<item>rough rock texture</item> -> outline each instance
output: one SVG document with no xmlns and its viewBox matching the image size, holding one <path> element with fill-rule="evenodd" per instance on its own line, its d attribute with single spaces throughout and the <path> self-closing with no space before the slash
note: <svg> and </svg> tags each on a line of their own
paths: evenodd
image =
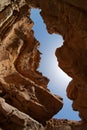
<svg viewBox="0 0 87 130">
<path fill-rule="evenodd" d="M 26 114 L 22 112 L 8 104 L 7 104 L 3 98 L 0 98 L 0 121 L 1 119 L 0 123 L 3 124 L 1 126 L 6 128 L 4 129 L 15 129 L 13 130 L 17 129 L 20 130 L 18 129 L 23 129 L 23 127 L 25 127 L 29 129 L 32 128 L 34 130 L 38 129 L 43 130 L 43 126 L 41 125 Z M 2 113 L 3 115 L 4 116 L 1 115 Z M 4 125 L 6 126 L 3 126 Z"/>
<path fill-rule="evenodd" d="M 48 121 L 46 125 L 45 130 L 87 130 L 87 123 L 79 121 L 72 121 L 65 119 L 52 119 Z"/>
<path fill-rule="evenodd" d="M 75 0 L 40 0 L 0 0 L 0 60 L 0 127 L 6 130 L 87 130 L 87 87 L 87 60 L 86 62 L 87 48 L 87 7 L 86 5 L 87 1 Z M 64 43 L 62 47 L 58 48 L 56 51 L 56 55 L 58 59 L 60 67 L 73 79 L 68 86 L 67 91 L 67 96 L 73 100 L 73 109 L 79 111 L 82 122 L 76 122 L 65 120 L 58 120 L 54 119 L 48 120 L 61 109 L 63 104 L 62 102 L 62 98 L 58 96 L 51 94 L 47 87 L 49 80 L 45 77 L 39 72 L 37 70 L 40 60 L 40 53 L 38 50 L 39 43 L 34 37 L 34 33 L 32 30 L 33 23 L 29 17 L 30 15 L 30 9 L 32 6 L 42 9 L 41 14 L 47 26 L 48 33 L 57 33 L 62 34 L 64 39 Z"/>
<path fill-rule="evenodd" d="M 35 1 L 33 0 L 32 6 L 36 5 L 36 7 L 38 7 L 42 9 L 41 14 L 47 26 L 49 33 L 58 33 L 62 34 L 64 41 L 64 45 L 56 50 L 56 55 L 58 59 L 59 63 L 59 65 L 63 71 L 65 71 L 68 75 L 72 77 L 73 79 L 70 83 L 67 89 L 67 95 L 69 98 L 73 100 L 73 109 L 79 111 L 80 115 L 80 116 L 83 120 L 87 120 L 87 78 L 87 62 L 86 58 L 87 54 L 87 10 L 86 12 L 87 6 L 85 5 L 87 2 L 87 1 L 81 1 L 73 0 L 75 1 L 69 0 L 71 1 L 65 0 L 65 2 L 60 0 L 52 0 L 50 3 L 50 0 L 45 1 L 43 0 L 40 2 L 39 0 Z"/>
<path fill-rule="evenodd" d="M 0 13 L 0 53 L 1 51 L 0 58 L 0 122 L 3 128 L 4 126 L 3 124 L 7 123 L 7 121 L 12 122 L 11 127 L 15 125 L 26 127 L 26 129 L 43 129 L 42 125 L 37 122 L 39 122 L 43 124 L 48 120 L 61 109 L 63 104 L 62 102 L 62 98 L 61 98 L 50 93 L 51 92 L 47 89 L 47 85 L 49 80 L 40 73 L 37 70 L 40 60 L 40 53 L 38 50 L 39 43 L 38 42 L 34 37 L 34 33 L 32 29 L 33 23 L 29 17 L 30 13 L 29 14 L 29 9 L 30 9 L 25 0 L 18 1 L 14 1 L 6 0 L 4 1 L 0 1 L 1 12 Z M 18 130 L 21 128 L 17 128 Z M 9 129 L 9 127 L 6 128 Z"/>
</svg>

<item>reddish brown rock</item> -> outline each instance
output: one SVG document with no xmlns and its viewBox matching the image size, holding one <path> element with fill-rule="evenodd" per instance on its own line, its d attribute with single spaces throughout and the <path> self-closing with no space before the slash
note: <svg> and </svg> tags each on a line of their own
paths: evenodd
<svg viewBox="0 0 87 130">
<path fill-rule="evenodd" d="M 77 8 L 82 10 L 87 11 L 87 7 L 86 4 L 87 6 L 87 1 L 85 0 L 84 1 L 80 0 L 79 1 L 77 0 L 62 0 L 65 2 L 71 5 L 72 5 Z"/>
<path fill-rule="evenodd" d="M 47 26 L 47 29 L 49 33 L 57 33 L 62 34 L 64 41 L 63 46 L 57 49 L 56 51 L 56 55 L 59 62 L 59 65 L 63 71 L 65 71 L 68 75 L 72 77 L 73 79 L 68 87 L 67 92 L 68 97 L 73 100 L 73 109 L 79 111 L 80 115 L 81 118 L 87 120 L 87 105 L 86 107 L 87 102 L 86 98 L 87 78 L 87 62 L 86 58 L 87 52 L 87 25 L 86 27 L 87 21 L 87 7 L 86 5 L 87 1 L 81 1 L 73 0 L 75 1 L 69 0 L 61 0 L 53 0 L 50 2 L 49 0 L 45 1 L 44 0 L 40 2 L 39 0 L 36 1 L 34 0 L 31 2 L 33 7 L 35 3 L 35 8 L 37 6 L 42 9 L 41 14 Z M 36 4 L 37 1 L 38 4 Z"/>
<path fill-rule="evenodd" d="M 1 56 L 1 60 L 0 67 L 1 65 L 0 71 L 1 77 L 0 79 L 2 86 L 4 89 L 6 93 L 5 96 L 5 100 L 10 104 L 14 106 L 20 110 L 28 114 L 35 119 L 41 122 L 43 122 L 49 119 L 61 109 L 62 105 L 62 101 L 54 96 L 46 89 L 48 87 L 46 86 L 48 82 L 47 78 L 44 77 L 43 78 L 41 73 L 37 72 L 37 70 L 36 70 L 39 64 L 40 56 L 39 57 L 40 54 L 38 50 L 37 51 L 38 43 L 33 36 L 33 33 L 31 29 L 33 24 L 29 18 L 25 17 L 24 17 L 14 24 L 11 30 L 12 31 L 9 31 L 8 35 L 3 41 L 2 39 L 1 45 L 2 45 L 0 49 L 3 52 Z M 45 96 L 45 99 L 46 97 L 45 104 L 43 104 L 43 100 Z M 53 105 L 50 104 L 50 103 L 53 99 Z M 40 95 L 41 92 L 41 97 Z"/>
<path fill-rule="evenodd" d="M 80 116 L 83 120 L 87 119 L 87 113 L 86 115 L 87 109 L 87 104 L 86 106 L 87 102 L 86 104 L 87 100 L 87 89 L 84 83 L 84 88 L 83 87 L 82 88 L 83 84 L 79 83 L 81 84 L 78 83 L 77 85 L 77 81 L 76 83 L 73 79 L 73 82 L 72 80 L 68 86 L 67 91 L 67 96 L 71 99 L 73 100 L 73 109 L 75 110 L 79 110 L 80 114 Z"/>
<path fill-rule="evenodd" d="M 32 120 L 35 119 L 39 122 L 44 124 L 47 120 L 48 120 L 62 108 L 63 104 L 61 99 L 54 95 L 50 93 L 51 92 L 47 89 L 47 85 L 49 81 L 48 78 L 44 77 L 41 73 L 37 71 L 38 65 L 39 67 L 40 57 L 40 53 L 38 49 L 39 45 L 39 43 L 34 37 L 34 33 L 32 30 L 33 23 L 29 17 L 29 13 L 28 10 L 29 8 L 25 1 L 26 0 L 22 0 L 20 1 L 8 2 L 4 1 L 1 5 L 2 10 L 0 14 L 1 21 L 0 22 L 0 40 L 0 53 L 1 51 L 0 60 L 0 87 L 1 107 L 0 111 L 2 116 L 1 117 L 2 120 L 7 117 L 13 124 L 15 123 L 20 126 L 22 123 L 25 128 L 29 124 L 25 123 L 24 117 L 28 116 L 32 118 L 34 118 L 30 120 L 33 125 Z M 32 125 L 30 129 L 34 129 Z M 36 128 L 39 129 L 39 126 Z M 25 116 L 23 117 L 23 115 L 27 115 Z M 10 113 L 9 115 L 7 114 Z M 34 126 L 35 128 L 35 123 Z M 17 113 L 16 112 L 17 109 Z"/>
<path fill-rule="evenodd" d="M 1 51 L 0 58 L 0 125 L 3 129 L 7 130 L 11 129 L 12 130 L 27 130 L 27 129 L 38 130 L 86 130 L 87 128 L 87 85 L 87 68 L 87 63 L 86 59 L 87 51 L 87 11 L 86 0 L 82 1 L 73 0 L 45 0 L 47 1 L 41 0 L 6 0 L 2 1 L 0 0 L 0 53 Z M 59 62 L 59 66 L 70 76 L 74 79 L 69 83 L 67 90 L 67 96 L 73 100 L 73 109 L 79 111 L 82 122 L 76 122 L 65 120 L 54 120 L 56 119 L 48 120 L 61 109 L 63 104 L 62 102 L 62 98 L 58 96 L 51 94 L 47 87 L 49 80 L 45 77 L 39 72 L 37 70 L 40 60 L 40 53 L 38 50 L 39 43 L 34 37 L 34 33 L 32 30 L 33 22 L 29 19 L 30 13 L 30 9 L 32 6 L 42 9 L 41 14 L 47 27 L 49 33 L 56 33 L 62 34 L 64 41 L 64 45 L 56 50 L 56 55 Z M 43 123 L 45 126 L 43 127 L 40 123 Z"/>
<path fill-rule="evenodd" d="M 33 128 L 31 129 L 35 130 L 37 126 L 37 130 L 38 129 L 44 130 L 43 126 L 41 125 L 30 117 L 24 113 L 20 111 L 14 107 L 6 103 L 4 99 L 2 98 L 0 98 L 0 112 L 2 115 L 3 116 L 6 118 L 3 123 L 3 118 L 0 122 L 1 124 L 6 123 L 6 120 L 7 122 L 9 118 L 9 123 L 13 123 L 11 124 L 11 127 L 14 122 L 15 125 L 19 126 L 19 129 L 22 129 L 22 127 L 26 127 L 27 125 L 28 129 L 31 128 L 29 129 Z M 8 128 L 11 129 L 13 129 L 9 126 Z M 15 128 L 16 127 L 12 128 L 15 129 Z"/>
<path fill-rule="evenodd" d="M 86 130 L 87 128 L 87 123 L 86 122 L 78 121 L 72 121 L 65 119 L 52 119 L 50 120 L 46 123 L 46 125 L 45 130 Z"/>
</svg>

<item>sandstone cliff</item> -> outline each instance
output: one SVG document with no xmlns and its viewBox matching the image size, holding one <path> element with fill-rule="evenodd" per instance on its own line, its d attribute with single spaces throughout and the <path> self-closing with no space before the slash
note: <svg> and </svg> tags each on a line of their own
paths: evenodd
<svg viewBox="0 0 87 130">
<path fill-rule="evenodd" d="M 87 122 L 86 124 L 87 118 L 87 87 L 86 83 L 87 67 L 86 57 L 87 53 L 87 25 L 86 27 L 87 19 L 87 15 L 86 0 L 84 2 L 75 0 L 72 3 L 72 0 L 68 1 L 69 0 L 48 0 L 44 1 L 36 0 L 0 0 L 0 53 L 1 51 L 0 58 L 0 127 L 6 130 L 10 130 L 8 129 L 15 130 L 31 130 L 29 129 L 36 130 L 87 130 Z M 30 14 L 30 9 L 33 7 L 42 9 L 41 14 L 46 24 L 49 33 L 58 33 L 62 35 L 64 39 L 64 43 L 62 47 L 58 48 L 56 51 L 56 55 L 58 59 L 60 68 L 67 73 L 73 79 L 70 83 L 67 89 L 67 96 L 73 100 L 73 109 L 79 111 L 80 115 L 82 121 L 80 122 L 64 120 L 51 119 L 53 115 L 57 113 L 61 109 L 63 105 L 62 98 L 58 96 L 51 94 L 47 87 L 49 80 L 45 77 L 39 72 L 37 70 L 40 60 L 40 53 L 38 49 L 39 43 L 34 37 L 34 33 L 32 29 L 33 23 L 31 19 L 29 18 Z"/>
</svg>

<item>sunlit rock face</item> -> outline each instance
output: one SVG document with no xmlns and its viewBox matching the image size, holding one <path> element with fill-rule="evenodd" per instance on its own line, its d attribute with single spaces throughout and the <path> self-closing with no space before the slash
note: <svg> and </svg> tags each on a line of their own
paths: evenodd
<svg viewBox="0 0 87 130">
<path fill-rule="evenodd" d="M 86 60 L 87 52 L 87 15 L 86 11 L 87 9 L 85 5 L 86 1 L 82 4 L 74 0 L 74 2 L 66 0 L 35 0 L 0 0 L 0 126 L 5 130 L 26 130 L 30 129 L 35 130 L 58 130 L 56 129 L 63 130 L 87 130 L 87 122 L 86 124 L 87 118 L 87 78 L 86 80 L 87 73 L 87 64 Z M 47 87 L 49 80 L 45 77 L 39 72 L 37 70 L 40 60 L 40 53 L 38 50 L 39 43 L 34 37 L 34 33 L 32 30 L 33 23 L 29 17 L 30 15 L 29 11 L 32 6 L 42 9 L 41 14 L 47 26 L 48 33 L 56 33 L 62 34 L 64 39 L 64 43 L 62 47 L 58 48 L 56 51 L 56 55 L 59 61 L 59 65 L 67 74 L 73 78 L 69 85 L 67 89 L 67 96 L 73 100 L 73 109 L 79 111 L 82 122 L 74 122 L 66 120 L 61 120 L 51 119 L 53 115 L 57 113 L 61 109 L 63 105 L 61 98 L 50 93 Z"/>
<path fill-rule="evenodd" d="M 38 49 L 39 44 L 37 40 L 34 37 L 34 33 L 32 30 L 33 23 L 29 17 L 30 16 L 29 11 L 29 7 L 25 1 L 15 1 L 15 2 L 8 0 L 10 1 L 0 1 L 1 3 L 0 24 L 0 55 L 0 123 L 1 123 L 3 127 L 3 120 L 5 120 L 5 122 L 4 123 L 11 122 L 7 124 L 9 125 L 12 121 L 13 126 L 19 125 L 20 126 L 26 127 L 26 129 L 43 129 L 42 125 L 37 122 L 39 122 L 43 124 L 48 120 L 62 108 L 63 104 L 61 98 L 50 93 L 51 92 L 47 89 L 47 85 L 49 81 L 49 80 L 40 73 L 37 70 L 40 60 L 40 53 Z M 7 129 L 11 129 L 13 128 L 7 127 Z"/>
</svg>

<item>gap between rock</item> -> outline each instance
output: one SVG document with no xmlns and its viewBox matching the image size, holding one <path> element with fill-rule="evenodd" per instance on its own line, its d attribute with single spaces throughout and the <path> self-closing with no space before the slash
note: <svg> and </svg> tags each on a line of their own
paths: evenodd
<svg viewBox="0 0 87 130">
<path fill-rule="evenodd" d="M 44 74 L 43 75 L 47 76 L 50 80 L 49 85 L 48 83 L 48 88 L 49 88 L 51 92 L 57 95 L 57 94 L 63 97 L 64 101 L 64 106 L 62 110 L 56 115 L 53 117 L 60 118 L 65 118 L 73 120 L 79 120 L 80 118 L 78 116 L 78 112 L 73 111 L 71 106 L 72 102 L 67 98 L 66 93 L 66 88 L 68 85 L 68 84 L 71 80 L 71 78 L 60 69 L 57 64 L 58 64 L 56 58 L 56 56 L 54 55 L 56 48 L 60 47 L 61 45 L 62 47 L 63 41 L 62 36 L 54 34 L 50 35 L 50 33 L 49 35 L 46 29 L 46 26 L 43 21 L 39 13 L 40 13 L 40 10 L 38 9 L 31 9 L 31 16 L 30 16 L 34 23 L 33 29 L 35 34 L 36 40 L 37 38 L 40 43 L 40 47 L 39 50 L 40 50 L 42 54 L 41 57 L 40 67 L 37 69 Z"/>
</svg>

